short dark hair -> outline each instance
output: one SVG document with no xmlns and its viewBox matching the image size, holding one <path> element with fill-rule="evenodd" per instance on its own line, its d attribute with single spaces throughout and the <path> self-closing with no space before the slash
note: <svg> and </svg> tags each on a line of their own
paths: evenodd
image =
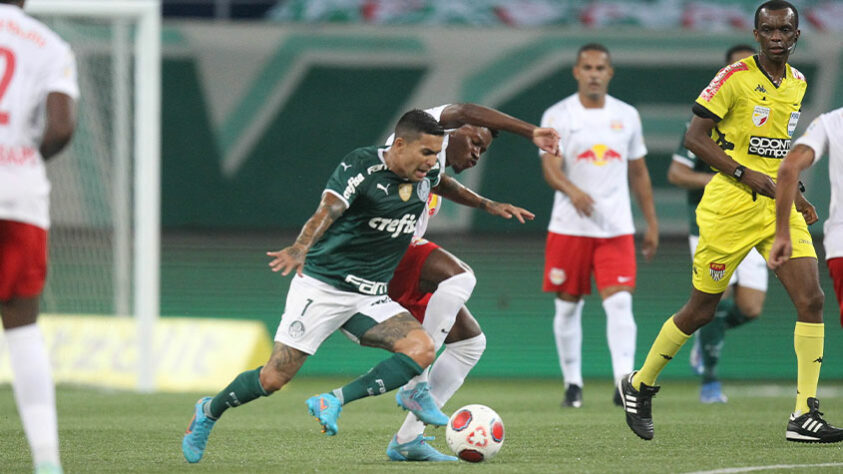
<svg viewBox="0 0 843 474">
<path fill-rule="evenodd" d="M 731 56 L 735 53 L 741 51 L 752 51 L 753 53 L 757 50 L 755 48 L 747 44 L 738 44 L 729 48 L 726 53 L 725 57 L 725 61 L 727 64 L 731 62 Z"/>
<path fill-rule="evenodd" d="M 769 11 L 775 11 L 785 9 L 789 9 L 793 12 L 795 21 L 794 27 L 798 28 L 799 24 L 799 16 L 797 8 L 786 0 L 771 0 L 762 4 L 756 9 L 754 17 L 754 28 L 758 29 L 761 9 L 765 9 Z"/>
<path fill-rule="evenodd" d="M 417 140 L 420 134 L 427 134 L 431 135 L 444 136 L 444 129 L 435 118 L 425 111 L 418 109 L 413 109 L 402 115 L 395 127 L 395 137 L 404 139 L 409 142 Z"/>
<path fill-rule="evenodd" d="M 605 45 L 598 43 L 589 43 L 580 47 L 577 53 L 576 57 L 576 61 L 578 64 L 581 54 L 587 51 L 597 51 L 605 53 L 609 59 L 610 64 L 611 62 L 611 57 L 610 53 L 608 49 Z"/>
</svg>

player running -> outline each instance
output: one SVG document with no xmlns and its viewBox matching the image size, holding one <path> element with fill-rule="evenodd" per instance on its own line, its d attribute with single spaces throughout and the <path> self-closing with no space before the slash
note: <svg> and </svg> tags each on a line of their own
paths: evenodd
<svg viewBox="0 0 843 474">
<path fill-rule="evenodd" d="M 769 257 L 776 229 L 775 183 L 772 179 L 787 151 L 800 114 L 801 104 L 807 85 L 803 75 L 786 62 L 800 35 L 797 10 L 788 2 L 775 0 L 764 3 L 756 9 L 754 36 L 760 47 L 760 53 L 722 69 L 697 99 L 686 139 L 686 147 L 719 172 L 707 186 L 697 210 L 700 238 L 693 264 L 693 288 L 689 301 L 663 325 L 641 369 L 630 374 L 618 384 L 629 427 L 642 439 L 653 439 L 652 398 L 660 389 L 655 384 L 656 378 L 694 331 L 711 321 L 716 307 L 735 269 L 752 247 Z M 787 217 L 792 241 L 792 258 L 777 268 L 776 273 L 796 306 L 797 318 L 794 333 L 794 345 L 797 358 L 797 394 L 795 408 L 788 422 L 785 436 L 788 441 L 829 443 L 843 441 L 843 430 L 831 426 L 822 418 L 816 393 L 823 352 L 824 327 L 822 318 L 823 294 L 818 281 L 817 260 L 805 219 L 792 207 Z"/>
<path fill-rule="evenodd" d="M 0 1 L 0 153 L 0 309 L 13 377 L 15 399 L 37 473 L 61 473 L 54 385 L 46 346 L 36 321 L 39 311 L 39 299 L 46 280 L 48 230 L 50 225 L 49 202 L 50 185 L 46 173 L 45 162 L 54 157 L 70 142 L 75 126 L 75 101 L 79 95 L 74 56 L 68 44 L 46 26 L 24 13 L 22 9 L 25 1 Z"/>
<path fill-rule="evenodd" d="M 408 403 L 418 392 L 428 390 L 440 409 L 460 387 L 485 350 L 486 339 L 478 323 L 465 305 L 476 283 L 476 278 L 468 265 L 436 244 L 423 238 L 429 218 L 438 212 L 442 197 L 507 218 L 514 216 L 523 223 L 523 218 L 533 219 L 533 214 L 516 212 L 507 204 L 494 202 L 477 195 L 453 179 L 447 179 L 430 198 L 426 211 L 420 218 L 414 239 L 398 266 L 389 285 L 389 293 L 392 298 L 410 311 L 432 337 L 436 351 L 444 344 L 445 348 L 429 370 L 410 381 L 397 395 Z M 474 166 L 490 145 L 498 130 L 511 132 L 532 140 L 535 145 L 549 153 L 557 153 L 558 136 L 553 129 L 541 128 L 489 108 L 473 104 L 449 104 L 426 110 L 446 128 L 456 128 L 449 132 L 445 150 L 440 156 L 441 163 L 458 173 Z M 457 461 L 456 457 L 442 454 L 428 443 L 434 438 L 424 436 L 424 424 L 412 414 L 408 414 L 402 426 L 390 442 L 386 451 L 389 458 L 395 461 Z"/>
</svg>

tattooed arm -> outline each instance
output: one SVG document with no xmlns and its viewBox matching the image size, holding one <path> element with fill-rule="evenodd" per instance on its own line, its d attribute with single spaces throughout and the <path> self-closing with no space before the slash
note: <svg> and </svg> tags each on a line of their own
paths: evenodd
<svg viewBox="0 0 843 474">
<path fill-rule="evenodd" d="M 317 242 L 328 228 L 341 216 L 346 209 L 346 205 L 333 193 L 325 192 L 319 205 L 313 216 L 306 222 L 294 244 L 279 251 L 267 252 L 267 256 L 274 257 L 269 265 L 275 273 L 281 271 L 284 276 L 288 275 L 294 269 L 297 274 L 301 275 L 306 254 L 313 244 Z"/>
</svg>

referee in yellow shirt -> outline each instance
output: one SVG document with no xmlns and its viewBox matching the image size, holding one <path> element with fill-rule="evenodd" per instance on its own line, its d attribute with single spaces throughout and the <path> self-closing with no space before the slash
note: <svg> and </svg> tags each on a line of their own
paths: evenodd
<svg viewBox="0 0 843 474">
<path fill-rule="evenodd" d="M 694 287 L 687 303 L 664 323 L 650 350 L 642 368 L 619 382 L 618 388 L 624 403 L 627 424 L 642 439 L 652 439 L 654 435 L 651 401 L 660 387 L 654 386 L 657 376 L 696 330 L 709 322 L 734 270 L 753 247 L 767 259 L 775 236 L 775 177 L 780 163 L 787 153 L 800 115 L 801 103 L 807 87 L 804 76 L 786 62 L 799 40 L 798 11 L 787 1 L 773 0 L 760 5 L 755 13 L 754 36 L 759 45 L 759 53 L 732 64 L 721 70 L 697 99 L 693 107 L 694 114 L 685 139 L 685 147 L 718 171 L 707 186 L 697 209 L 700 240 L 694 257 L 692 282 Z M 814 209 L 802 197 L 791 211 L 790 223 L 793 251 L 792 258 L 775 272 L 791 297 L 797 312 L 794 340 L 798 370 L 796 407 L 787 424 L 786 440 L 818 444 L 843 441 L 843 430 L 831 426 L 822 419 L 816 393 L 823 352 L 824 331 L 822 313 L 824 296 L 819 284 L 817 258 L 806 221 L 817 221 Z"/>
</svg>

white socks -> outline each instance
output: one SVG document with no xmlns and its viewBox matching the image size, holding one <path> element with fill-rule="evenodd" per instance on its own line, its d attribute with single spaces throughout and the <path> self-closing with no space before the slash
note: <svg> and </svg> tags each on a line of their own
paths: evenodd
<svg viewBox="0 0 843 474">
<path fill-rule="evenodd" d="M 607 319 L 607 338 L 612 360 L 613 374 L 616 381 L 633 370 L 635 352 L 637 328 L 632 311 L 632 295 L 626 291 L 620 291 L 610 296 L 603 301 L 603 306 Z"/>
<path fill-rule="evenodd" d="M 434 341 L 435 352 L 441 348 L 456 319 L 458 313 L 470 297 L 476 284 L 476 278 L 472 272 L 467 271 L 441 281 L 429 300 L 422 325 Z M 410 380 L 404 387 L 411 390 L 418 383 L 428 381 L 428 369 L 421 374 Z"/>
<path fill-rule="evenodd" d="M 486 347 L 486 337 L 483 333 L 472 338 L 445 345 L 445 349 L 432 365 L 430 376 L 431 394 L 440 409 L 461 386 L 471 369 L 477 364 Z M 405 443 L 411 441 L 424 432 L 424 424 L 412 414 L 408 414 L 404 423 L 397 434 L 397 443 Z"/>
<path fill-rule="evenodd" d="M 13 388 L 18 410 L 31 450 L 34 464 L 51 463 L 60 465 L 54 386 L 46 346 L 40 328 L 35 324 L 5 330 L 4 334 L 8 348 L 13 377 Z"/>
<path fill-rule="evenodd" d="M 581 318 L 584 300 L 576 302 L 569 302 L 556 298 L 555 303 L 556 310 L 553 322 L 553 328 L 561 370 L 566 385 L 577 385 L 582 387 L 583 383 L 581 364 L 581 357 L 582 335 Z"/>
</svg>

